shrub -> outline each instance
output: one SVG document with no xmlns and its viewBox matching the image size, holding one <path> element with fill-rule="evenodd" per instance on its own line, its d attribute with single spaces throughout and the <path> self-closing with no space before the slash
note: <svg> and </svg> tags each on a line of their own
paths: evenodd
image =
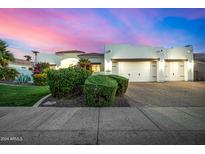
<svg viewBox="0 0 205 154">
<path fill-rule="evenodd" d="M 124 94 L 126 91 L 128 87 L 128 79 L 124 77 L 117 75 L 108 75 L 109 77 L 115 79 L 117 81 L 118 85 L 117 91 L 116 94 L 117 96 L 121 96 L 124 95 Z"/>
<path fill-rule="evenodd" d="M 31 77 L 27 75 L 22 74 L 16 78 L 16 82 L 21 83 L 19 84 L 24 83 L 29 83 L 27 82 L 31 81 Z"/>
<path fill-rule="evenodd" d="M 41 73 L 39 74 L 34 74 L 33 77 L 34 83 L 35 85 L 42 86 L 47 85 L 47 74 L 45 73 Z"/>
<path fill-rule="evenodd" d="M 49 68 L 49 63 L 37 63 L 34 67 L 33 74 L 47 73 L 44 71 L 47 71 Z"/>
<path fill-rule="evenodd" d="M 34 83 L 35 85 L 42 86 L 47 85 L 47 73 L 49 70 L 49 65 L 50 67 L 49 63 L 37 63 L 34 67 L 33 73 L 33 77 Z"/>
<path fill-rule="evenodd" d="M 82 68 L 87 69 L 87 70 L 92 71 L 91 62 L 89 59 L 80 59 L 78 63 L 78 66 Z"/>
<path fill-rule="evenodd" d="M 19 74 L 18 70 L 17 72 L 16 69 L 11 68 L 7 67 L 0 67 L 0 80 L 11 81 L 15 80 L 15 76 L 16 78 Z"/>
<path fill-rule="evenodd" d="M 92 75 L 94 76 L 90 76 L 85 82 L 85 86 L 84 90 L 85 96 L 86 105 L 95 107 L 110 106 L 113 104 L 115 97 L 115 96 L 117 89 L 117 83 L 114 79 L 107 77 L 109 76 L 101 75 Z"/>
<path fill-rule="evenodd" d="M 58 70 L 50 70 L 48 73 L 48 84 L 53 97 L 63 97 L 69 94 L 81 94 L 83 91 L 83 86 L 85 81 L 91 74 L 91 72 L 85 69 L 76 67 L 69 67 L 71 68 L 67 68 Z"/>
</svg>

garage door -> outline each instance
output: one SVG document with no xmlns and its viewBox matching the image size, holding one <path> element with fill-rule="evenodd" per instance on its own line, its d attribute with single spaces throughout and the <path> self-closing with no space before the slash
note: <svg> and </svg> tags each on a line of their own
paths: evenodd
<svg viewBox="0 0 205 154">
<path fill-rule="evenodd" d="M 145 62 L 118 62 L 118 71 L 119 75 L 129 78 L 130 83 L 131 82 L 145 82 L 156 81 L 157 79 L 157 67 L 156 62 L 153 62 L 147 61 Z"/>
<path fill-rule="evenodd" d="M 166 62 L 165 67 L 165 80 L 168 81 L 183 81 L 184 79 L 184 62 L 179 62 L 175 61 L 177 62 Z"/>
</svg>

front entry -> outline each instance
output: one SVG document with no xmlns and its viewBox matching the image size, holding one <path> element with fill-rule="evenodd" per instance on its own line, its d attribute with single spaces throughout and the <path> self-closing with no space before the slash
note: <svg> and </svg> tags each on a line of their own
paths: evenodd
<svg viewBox="0 0 205 154">
<path fill-rule="evenodd" d="M 94 73 L 99 72 L 101 71 L 100 68 L 101 64 L 91 64 L 91 65 L 92 72 L 96 72 Z"/>
</svg>

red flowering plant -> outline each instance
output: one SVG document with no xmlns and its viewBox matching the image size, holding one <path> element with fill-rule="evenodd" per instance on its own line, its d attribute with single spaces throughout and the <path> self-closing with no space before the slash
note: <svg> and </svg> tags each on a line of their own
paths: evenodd
<svg viewBox="0 0 205 154">
<path fill-rule="evenodd" d="M 37 63 L 34 67 L 33 74 L 34 84 L 37 85 L 47 85 L 47 73 L 49 69 L 49 65 L 50 67 L 49 63 Z"/>
<path fill-rule="evenodd" d="M 33 74 L 37 74 L 44 73 L 48 68 L 49 70 L 49 63 L 37 63 L 34 67 Z"/>
</svg>

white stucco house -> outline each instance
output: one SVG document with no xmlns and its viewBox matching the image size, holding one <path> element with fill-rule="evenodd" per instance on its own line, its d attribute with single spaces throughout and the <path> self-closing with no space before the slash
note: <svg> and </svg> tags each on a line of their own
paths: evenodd
<svg viewBox="0 0 205 154">
<path fill-rule="evenodd" d="M 146 46 L 124 45 L 105 45 L 105 71 L 108 71 L 114 74 L 118 74 L 124 76 L 128 78 L 130 82 L 151 82 L 155 81 L 159 82 L 168 81 L 193 81 L 193 47 L 189 46 L 169 48 L 157 47 Z"/>
<path fill-rule="evenodd" d="M 39 53 L 38 58 L 38 62 L 48 62 L 57 68 L 65 68 L 71 66 L 76 65 L 80 58 L 87 58 L 91 61 L 93 68 L 93 72 L 104 72 L 108 73 L 121 75 L 128 78 L 130 82 L 155 82 L 174 81 L 192 81 L 194 77 L 193 56 L 193 47 L 189 45 L 182 47 L 177 47 L 169 48 L 146 46 L 135 45 L 119 44 L 114 45 L 105 45 L 104 54 L 94 53 L 86 53 L 82 51 L 73 50 L 69 51 L 61 51 L 54 54 L 49 54 Z"/>
</svg>

